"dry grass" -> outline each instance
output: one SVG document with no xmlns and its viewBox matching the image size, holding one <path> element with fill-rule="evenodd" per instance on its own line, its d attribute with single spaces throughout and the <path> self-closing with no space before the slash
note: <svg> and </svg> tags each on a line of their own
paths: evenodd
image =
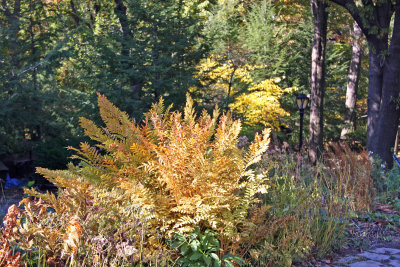
<svg viewBox="0 0 400 267">
<path fill-rule="evenodd" d="M 330 152 L 327 152 L 324 157 L 324 164 L 325 164 L 330 177 L 331 183 L 335 184 L 337 192 L 349 200 L 350 209 L 354 211 L 368 211 L 371 207 L 375 191 L 374 184 L 370 174 L 371 172 L 371 164 L 368 153 L 367 151 L 355 152 L 345 143 L 334 143 L 330 145 Z"/>
</svg>

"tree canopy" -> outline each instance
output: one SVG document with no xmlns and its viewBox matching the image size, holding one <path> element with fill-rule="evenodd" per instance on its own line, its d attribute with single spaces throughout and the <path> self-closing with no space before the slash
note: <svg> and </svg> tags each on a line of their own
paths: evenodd
<svg viewBox="0 0 400 267">
<path fill-rule="evenodd" d="M 313 32 L 313 14 L 308 1 L 246 1 L 232 0 L 210 1 L 154 0 L 150 1 L 114 0 L 78 1 L 2 0 L 0 10 L 0 115 L 0 157 L 33 151 L 38 160 L 46 166 L 56 164 L 58 168 L 65 164 L 65 146 L 75 144 L 82 136 L 81 130 L 75 127 L 80 116 L 85 116 L 98 122 L 94 104 L 96 92 L 101 92 L 138 122 L 152 103 L 163 97 L 166 103 L 181 108 L 188 91 L 201 108 L 212 110 L 216 104 L 244 122 L 243 135 L 253 133 L 266 126 L 274 128 L 278 138 L 294 146 L 298 141 L 298 112 L 295 102 L 295 95 L 301 93 L 310 94 L 312 85 L 311 73 Z M 340 139 L 342 130 L 349 123 L 345 100 L 353 44 L 352 29 L 355 20 L 360 27 L 368 45 L 361 43 L 360 66 L 357 96 L 351 117 L 353 125 L 347 133 L 347 139 L 365 145 L 390 165 L 399 114 L 397 100 L 399 94 L 396 77 L 400 77 L 397 56 L 399 34 L 398 4 L 391 1 L 372 1 L 332 0 L 325 9 L 331 16 L 327 19 L 324 99 L 324 112 L 320 119 L 324 126 L 322 142 Z M 314 133 L 307 128 L 305 133 L 306 137 Z M 306 112 L 306 124 L 311 119 Z M 315 104 L 315 94 L 310 101 Z M 364 118 L 368 112 L 368 123 Z"/>
</svg>

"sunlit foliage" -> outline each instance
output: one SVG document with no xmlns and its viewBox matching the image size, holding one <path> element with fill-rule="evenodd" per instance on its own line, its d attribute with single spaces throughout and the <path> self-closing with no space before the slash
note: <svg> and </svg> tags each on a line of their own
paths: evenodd
<svg viewBox="0 0 400 267">
<path fill-rule="evenodd" d="M 279 99 L 286 93 L 290 93 L 296 90 L 296 87 L 282 89 L 278 84 L 282 78 L 266 79 L 258 82 L 253 78 L 252 71 L 257 70 L 262 70 L 265 66 L 259 65 L 239 64 L 232 60 L 218 60 L 214 57 L 210 57 L 203 61 L 198 67 L 198 71 L 197 76 L 200 80 L 201 88 L 192 87 L 191 90 L 197 92 L 204 89 L 204 94 L 226 97 L 229 101 L 229 106 L 236 115 L 240 116 L 245 124 L 252 126 L 262 125 L 268 127 L 278 129 L 282 125 L 281 118 L 290 114 L 281 107 Z"/>
</svg>

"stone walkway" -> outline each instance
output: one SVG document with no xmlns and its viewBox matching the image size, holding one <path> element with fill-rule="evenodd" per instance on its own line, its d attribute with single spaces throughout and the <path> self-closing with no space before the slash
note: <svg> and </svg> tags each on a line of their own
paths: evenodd
<svg viewBox="0 0 400 267">
<path fill-rule="evenodd" d="M 324 264 L 321 266 L 326 267 L 330 266 L 339 267 L 378 267 L 389 266 L 400 267 L 400 249 L 392 248 L 388 248 L 382 247 L 380 248 L 373 248 L 365 251 L 361 253 L 349 256 L 344 257 L 333 261 L 329 264 Z"/>
<path fill-rule="evenodd" d="M 18 204 L 20 200 L 21 201 L 23 197 L 23 189 L 21 188 L 1 189 L 0 187 L 0 227 L 2 224 L 2 219 L 6 214 L 10 205 L 15 204 L 19 205 Z"/>
</svg>

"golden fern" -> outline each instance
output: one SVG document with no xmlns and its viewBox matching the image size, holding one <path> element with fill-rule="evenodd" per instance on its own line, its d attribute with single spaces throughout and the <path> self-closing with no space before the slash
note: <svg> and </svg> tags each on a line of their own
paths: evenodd
<svg viewBox="0 0 400 267">
<path fill-rule="evenodd" d="M 60 187 L 69 186 L 65 183 L 75 179 L 79 184 L 71 183 L 71 187 L 84 197 L 85 193 L 80 191 L 86 182 L 91 184 L 90 190 L 121 190 L 121 194 L 130 196 L 128 200 L 145 209 L 153 211 L 153 215 L 148 221 L 150 229 L 161 229 L 165 237 L 170 237 L 173 232 L 188 232 L 193 230 L 195 226 L 206 227 L 216 230 L 225 229 L 221 236 L 226 243 L 239 233 L 240 226 L 244 224 L 250 206 L 258 201 L 255 196 L 257 192 L 265 193 L 267 188 L 265 177 L 250 170 L 250 166 L 258 161 L 269 145 L 269 130 L 265 130 L 262 135 L 256 137 L 255 141 L 247 152 L 237 147 L 241 125 L 240 121 L 233 119 L 230 113 L 222 114 L 218 119 L 219 109 L 215 109 L 212 116 L 204 111 L 198 117 L 195 112 L 192 100 L 189 95 L 183 113 L 170 111 L 171 107 L 165 108 L 163 99 L 153 105 L 141 125 L 131 121 L 126 113 L 119 111 L 105 96 L 98 94 L 100 114 L 106 126 L 105 128 L 98 127 L 92 121 L 82 118 L 81 125 L 92 140 L 99 142 L 98 146 L 101 150 L 86 143 L 82 143 L 79 149 L 73 149 L 78 154 L 74 157 L 83 160 L 79 167 L 71 167 L 69 171 L 62 172 L 37 169 Z M 61 196 L 66 199 L 70 198 L 73 206 L 84 200 L 66 194 Z M 149 239 L 156 243 L 157 237 L 151 235 Z M 49 202 L 55 202 L 50 196 L 46 196 Z"/>
</svg>

